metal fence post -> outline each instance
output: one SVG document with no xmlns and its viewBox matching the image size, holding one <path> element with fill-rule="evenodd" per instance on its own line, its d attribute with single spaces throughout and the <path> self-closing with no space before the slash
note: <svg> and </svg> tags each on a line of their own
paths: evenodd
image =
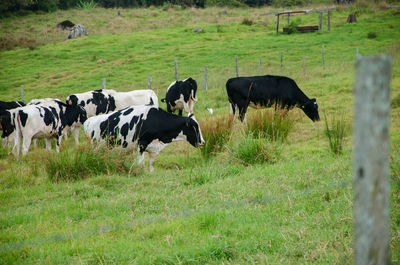
<svg viewBox="0 0 400 265">
<path fill-rule="evenodd" d="M 356 59 L 356 78 L 354 88 L 354 100 L 355 104 L 354 115 L 354 147 L 353 151 L 354 195 L 354 254 L 356 265 L 375 264 L 391 264 L 389 252 L 389 204 L 390 196 L 389 173 L 389 149 L 390 101 L 391 57 L 386 55 L 362 57 Z"/>
<path fill-rule="evenodd" d="M 236 77 L 238 77 L 239 76 L 238 71 L 238 57 L 236 54 L 235 58 L 236 68 Z"/>
<path fill-rule="evenodd" d="M 152 77 L 151 73 L 149 76 L 148 74 L 148 89 L 151 90 Z"/>
<path fill-rule="evenodd" d="M 174 58 L 174 62 L 175 72 L 175 80 L 178 81 L 178 75 L 177 62 L 177 58 Z"/>
<path fill-rule="evenodd" d="M 102 78 L 102 89 L 106 89 L 106 78 Z"/>
<path fill-rule="evenodd" d="M 24 104 L 24 87 L 25 86 L 21 85 L 21 100 Z"/>
<path fill-rule="evenodd" d="M 208 66 L 205 66 L 205 84 L 204 91 L 207 91 L 208 85 Z"/>
</svg>

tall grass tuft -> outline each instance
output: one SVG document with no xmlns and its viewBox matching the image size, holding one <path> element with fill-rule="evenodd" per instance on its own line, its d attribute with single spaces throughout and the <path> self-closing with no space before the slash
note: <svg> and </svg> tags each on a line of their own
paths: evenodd
<svg viewBox="0 0 400 265">
<path fill-rule="evenodd" d="M 278 161 L 280 157 L 281 151 L 279 142 L 274 142 L 268 139 L 262 138 L 255 138 L 251 135 L 249 135 L 244 138 L 238 139 L 232 145 L 230 150 L 233 157 L 243 164 L 246 165 L 265 163 L 274 163 Z"/>
<path fill-rule="evenodd" d="M 130 172 L 130 163 L 126 161 L 132 161 L 132 154 L 126 154 L 126 150 L 116 149 L 111 150 L 105 147 L 103 148 L 99 147 L 97 150 L 93 150 L 90 146 L 82 146 L 75 150 L 66 150 L 54 156 L 50 156 L 45 163 L 46 172 L 51 181 L 57 182 L 62 180 L 67 181 L 82 179 L 92 176 L 102 174 L 111 173 L 113 172 L 118 174 Z"/>
<path fill-rule="evenodd" d="M 345 118 L 344 114 L 342 114 L 338 117 L 334 115 L 332 117 L 330 121 L 328 121 L 326 114 L 324 114 L 325 118 L 325 134 L 328 138 L 329 144 L 331 150 L 334 154 L 339 155 L 343 152 L 344 141 L 346 136 L 348 132 L 349 127 L 345 119 Z"/>
<path fill-rule="evenodd" d="M 279 141 L 283 142 L 286 141 L 288 135 L 294 125 L 294 119 L 287 115 L 287 110 L 279 110 L 274 111 L 267 110 L 261 111 L 256 111 L 251 114 L 253 115 L 248 115 L 247 120 L 247 132 L 257 138 L 264 138 L 268 139 L 272 141 Z"/>
<path fill-rule="evenodd" d="M 222 150 L 224 146 L 229 140 L 233 125 L 233 121 L 232 117 L 227 115 L 217 116 L 206 121 L 199 122 L 203 137 L 205 140 L 206 144 L 202 147 L 201 151 L 202 155 L 206 158 Z"/>
</svg>

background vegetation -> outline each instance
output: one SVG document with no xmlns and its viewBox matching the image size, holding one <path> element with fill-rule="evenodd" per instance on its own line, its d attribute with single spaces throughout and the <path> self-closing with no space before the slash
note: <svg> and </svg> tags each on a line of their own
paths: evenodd
<svg viewBox="0 0 400 265">
<path fill-rule="evenodd" d="M 147 76 L 153 74 L 152 88 L 161 99 L 174 77 L 174 57 L 178 60 L 179 80 L 192 76 L 197 81 L 199 88 L 195 112 L 207 141 L 222 142 L 218 149 L 201 151 L 183 142 L 170 144 L 156 160 L 154 174 L 136 166 L 136 152 L 129 150 L 103 149 L 93 153 L 82 135 L 80 147 L 75 147 L 73 138 L 63 142 L 60 155 L 38 146 L 20 160 L 8 155 L 9 149 L 0 148 L 0 264 L 300 264 L 351 264 L 353 251 L 352 206 L 352 130 L 342 136 L 340 155 L 332 153 L 325 127 L 332 128 L 334 117 L 342 117 L 351 126 L 353 106 L 354 61 L 357 47 L 361 55 L 388 53 L 393 56 L 391 143 L 391 251 L 394 262 L 400 260 L 400 103 L 400 30 L 399 10 L 364 2 L 356 5 L 340 7 L 332 13 L 331 30 L 327 31 L 325 15 L 322 33 L 275 35 L 276 17 L 264 14 L 284 9 L 267 7 L 261 8 L 224 8 L 184 9 L 179 6 L 155 7 L 144 9 L 121 9 L 122 16 L 117 16 L 117 10 L 98 7 L 89 10 L 79 9 L 7 18 L 0 21 L 0 38 L 8 47 L 0 52 L 0 100 L 20 100 L 20 84 L 25 85 L 25 100 L 48 97 L 66 98 L 67 94 L 101 88 L 101 78 L 107 78 L 107 87 L 121 91 L 147 88 Z M 226 79 L 235 76 L 235 54 L 239 62 L 239 76 L 259 75 L 258 60 L 262 61 L 260 74 L 277 74 L 292 77 L 307 96 L 317 98 L 322 121 L 313 123 L 298 109 L 290 110 L 279 123 L 278 130 L 263 130 L 274 124 L 274 110 L 249 110 L 247 127 L 237 121 L 228 123 L 229 106 L 225 90 Z M 89 36 L 65 41 L 65 33 L 55 28 L 55 24 L 65 19 L 88 26 Z M 300 25 L 318 25 L 319 14 L 292 16 Z M 346 24 L 347 15 L 358 12 L 358 24 Z M 207 64 L 209 71 L 208 91 L 204 91 L 204 68 Z M 325 71 L 322 67 L 321 45 L 325 45 Z M 302 56 L 306 58 L 306 74 L 302 68 Z M 195 27 L 202 27 L 203 33 L 192 32 Z M 303 8 L 323 8 L 328 6 L 314 5 Z M 284 55 L 282 70 L 280 66 L 281 51 Z M 206 108 L 214 109 L 212 116 Z M 254 23 L 242 24 L 245 19 Z"/>
</svg>

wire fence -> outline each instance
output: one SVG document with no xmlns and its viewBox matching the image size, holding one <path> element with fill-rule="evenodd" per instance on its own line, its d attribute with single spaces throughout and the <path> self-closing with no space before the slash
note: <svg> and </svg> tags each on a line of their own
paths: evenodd
<svg viewBox="0 0 400 265">
<path fill-rule="evenodd" d="M 261 204 L 264 205 L 284 199 L 297 197 L 303 197 L 315 194 L 323 193 L 345 188 L 349 186 L 353 182 L 349 180 L 342 181 L 329 183 L 327 186 L 315 188 L 309 188 L 293 192 L 289 192 L 273 195 L 267 195 L 265 194 L 260 198 L 247 199 L 238 201 L 232 201 L 198 209 L 187 209 L 167 215 L 156 215 L 146 216 L 124 224 L 110 225 L 105 225 L 98 227 L 89 228 L 85 230 L 69 233 L 61 233 L 50 236 L 37 239 L 3 244 L 0 245 L 0 254 L 2 254 L 51 243 L 63 242 L 69 240 L 85 238 L 98 234 L 128 230 L 135 228 L 141 225 L 149 225 L 162 222 L 174 220 L 181 218 L 189 217 L 201 214 L 225 210 L 229 210 L 241 208 L 251 205 Z"/>
</svg>

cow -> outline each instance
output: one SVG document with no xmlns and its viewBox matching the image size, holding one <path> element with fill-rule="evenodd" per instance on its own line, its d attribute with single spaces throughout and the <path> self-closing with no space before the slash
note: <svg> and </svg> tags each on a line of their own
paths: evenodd
<svg viewBox="0 0 400 265">
<path fill-rule="evenodd" d="M 46 142 L 46 148 L 50 150 L 51 146 L 50 138 L 56 138 L 56 151 L 59 152 L 62 137 L 70 127 L 76 124 L 83 124 L 87 118 L 86 111 L 80 106 L 71 106 L 59 101 L 55 101 L 55 104 L 29 105 L 15 109 L 11 114 L 10 119 L 15 128 L 15 137 L 13 151 L 14 155 L 18 157 L 20 152 L 20 147 L 21 139 L 23 140 L 22 149 L 22 154 L 24 155 L 28 152 L 30 145 L 32 139 L 36 139 L 45 138 Z"/>
<path fill-rule="evenodd" d="M 133 106 L 118 111 L 89 118 L 84 124 L 84 130 L 87 137 L 91 139 L 91 143 L 98 142 L 106 142 L 117 145 L 121 145 L 123 148 L 132 147 L 137 143 L 138 153 L 138 164 L 144 164 L 144 152 L 149 152 L 149 160 L 150 172 L 154 171 L 154 162 L 160 151 L 173 141 L 180 141 L 185 140 L 195 147 L 202 147 L 205 143 L 198 123 L 192 113 L 187 117 L 178 116 L 167 112 L 155 106 Z"/>
<path fill-rule="evenodd" d="M 66 97 L 66 103 L 70 105 L 80 105 L 86 110 L 88 118 L 97 115 L 104 114 L 132 106 L 143 105 L 149 105 L 158 106 L 158 98 L 153 90 L 135 90 L 127 92 L 118 92 L 114 90 L 101 89 L 77 94 L 72 94 Z M 74 136 L 76 145 L 79 145 L 79 127 L 74 127 L 70 130 Z"/>
<path fill-rule="evenodd" d="M 197 88 L 197 84 L 195 80 L 190 77 L 182 81 L 175 81 L 171 83 L 167 90 L 165 98 L 161 99 L 161 102 L 166 103 L 168 112 L 173 113 L 177 110 L 179 111 L 179 115 L 182 116 L 182 112 L 184 109 L 187 114 L 193 113 L 194 104 L 197 100 L 196 95 Z"/>
<path fill-rule="evenodd" d="M 2 137 L 2 146 L 6 146 L 11 142 L 13 138 L 12 136 L 10 137 L 14 130 L 13 127 L 9 127 L 8 122 L 9 124 L 9 120 L 8 111 L 25 105 L 22 101 L 14 101 L 8 102 L 4 101 L 0 101 L 0 129 L 2 132 L 1 139 Z"/>
<path fill-rule="evenodd" d="M 314 122 L 320 120 L 318 112 L 318 106 L 315 98 L 309 99 L 300 89 L 293 79 L 284 76 L 280 76 L 264 75 L 266 76 L 238 77 L 229 79 L 226 84 L 226 88 L 231 108 L 231 111 L 235 117 L 238 109 L 239 113 L 239 118 L 243 123 L 248 106 L 255 108 L 264 108 L 274 106 L 277 108 L 290 109 L 294 107 L 298 107 Z"/>
</svg>

